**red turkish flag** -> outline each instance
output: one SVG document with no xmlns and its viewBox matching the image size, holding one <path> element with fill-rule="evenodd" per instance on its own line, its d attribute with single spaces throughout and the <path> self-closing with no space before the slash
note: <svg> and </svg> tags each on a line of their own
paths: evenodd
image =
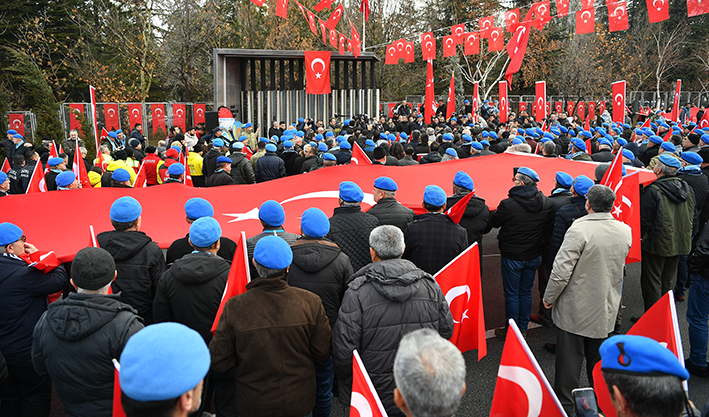
<svg viewBox="0 0 709 417">
<path fill-rule="evenodd" d="M 327 27 L 334 30 L 339 22 L 343 14 L 344 10 L 344 8 L 342 4 L 341 4 L 336 8 L 334 9 L 330 17 L 326 23 Z"/>
<path fill-rule="evenodd" d="M 488 51 L 501 51 L 504 47 L 504 43 L 503 28 L 499 27 L 496 27 L 490 30 L 488 44 Z"/>
<path fill-rule="evenodd" d="M 185 104 L 180 103 L 176 103 L 172 105 L 173 119 L 173 125 L 180 127 L 183 132 L 186 130 L 186 115 Z"/>
<path fill-rule="evenodd" d="M 406 43 L 404 50 L 405 50 L 404 62 L 407 63 L 413 63 L 415 59 L 415 54 L 414 43 L 415 42 L 411 41 Z"/>
<path fill-rule="evenodd" d="M 318 33 L 318 26 L 317 24 L 315 15 L 309 10 L 307 10 L 307 18 L 311 32 L 317 35 Z"/>
<path fill-rule="evenodd" d="M 557 14 L 558 17 L 563 17 L 568 15 L 569 11 L 569 0 L 556 0 L 556 4 Z"/>
<path fill-rule="evenodd" d="M 345 49 L 346 38 L 343 34 L 339 33 L 338 34 L 338 52 L 340 55 L 344 55 Z"/>
<path fill-rule="evenodd" d="M 514 320 L 510 319 L 496 382 L 490 417 L 529 416 L 560 417 L 566 417 L 566 414 L 532 352 L 520 332 Z"/>
<path fill-rule="evenodd" d="M 193 114 L 194 124 L 196 125 L 200 123 L 204 123 L 205 121 L 205 115 L 206 105 L 202 103 L 198 104 L 194 104 L 193 107 Z"/>
<path fill-rule="evenodd" d="M 499 115 L 500 123 L 506 123 L 508 118 L 509 111 L 508 94 L 508 85 L 506 81 L 499 81 Z"/>
<path fill-rule="evenodd" d="M 576 34 L 580 34 L 593 33 L 595 25 L 595 9 L 592 8 L 580 10 L 576 12 Z"/>
<path fill-rule="evenodd" d="M 277 0 L 275 12 L 276 16 L 279 16 L 286 19 L 288 18 L 287 16 L 288 4 L 288 0 Z"/>
<path fill-rule="evenodd" d="M 330 67 L 331 53 L 328 51 L 305 51 L 306 77 L 306 94 L 331 94 L 330 73 Z"/>
<path fill-rule="evenodd" d="M 567 101 L 567 112 L 568 116 L 572 116 L 574 114 L 575 104 L 573 101 Z"/>
<path fill-rule="evenodd" d="M 599 111 L 602 115 L 604 111 L 605 113 L 606 107 L 606 102 L 605 100 L 601 100 L 600 102 L 599 100 Z"/>
<path fill-rule="evenodd" d="M 185 174 L 184 172 L 182 183 L 185 185 L 192 187 L 194 186 L 193 183 L 190 172 L 190 168 L 188 163 L 189 157 L 189 148 L 184 153 L 180 152 L 180 162 L 185 168 Z"/>
<path fill-rule="evenodd" d="M 71 111 L 69 112 L 70 118 L 70 129 L 80 129 L 81 125 L 78 116 L 84 112 L 84 104 L 77 103 L 73 103 L 69 105 Z"/>
<path fill-rule="evenodd" d="M 35 166 L 26 191 L 26 194 L 42 192 L 47 192 L 46 184 L 43 167 L 41 161 L 37 161 Z"/>
<path fill-rule="evenodd" d="M 296 0 L 296 3 L 304 18 L 307 20 L 307 18 L 306 11 L 304 7 L 301 3 Z"/>
<path fill-rule="evenodd" d="M 454 56 L 456 53 L 456 46 L 455 39 L 456 37 L 452 35 L 448 35 L 450 36 L 444 36 L 443 39 L 443 47 L 444 45 L 443 53 L 443 57 L 447 57 Z"/>
<path fill-rule="evenodd" d="M 246 292 L 246 285 L 251 282 L 249 263 L 247 249 L 245 232 L 241 231 L 240 239 L 232 261 L 228 276 L 227 281 L 219 307 L 211 330 L 213 334 L 217 329 L 219 321 L 226 303 L 233 297 Z"/>
<path fill-rule="evenodd" d="M 320 27 L 322 34 L 322 40 L 325 45 L 327 45 L 328 33 L 329 32 L 328 29 L 325 24 L 321 19 L 318 19 L 318 23 Z"/>
<path fill-rule="evenodd" d="M 661 344 L 672 352 L 684 367 L 684 354 L 680 334 L 673 290 L 670 290 L 661 297 L 630 329 L 626 334 L 648 337 Z M 610 417 L 618 417 L 612 404 L 608 388 L 602 376 L 601 362 L 598 362 L 593 371 L 594 389 L 599 405 L 605 416 Z"/>
<path fill-rule="evenodd" d="M 98 135 L 98 122 L 96 100 L 96 91 L 94 87 L 90 85 L 89 87 L 90 99 L 91 107 L 90 108 L 93 119 L 93 130 L 95 141 L 95 148 L 98 150 L 100 146 Z"/>
<path fill-rule="evenodd" d="M 609 187 L 616 193 L 616 199 L 613 207 L 612 214 L 615 218 L 631 227 L 633 239 L 632 245 L 626 259 L 626 264 L 637 262 L 641 261 L 640 209 L 639 192 L 639 181 L 637 172 L 622 177 L 622 152 L 618 152 L 606 173 L 600 183 Z"/>
<path fill-rule="evenodd" d="M 107 129 L 111 130 L 115 130 L 120 129 L 119 112 L 119 107 L 117 103 L 108 103 L 104 105 L 104 111 L 105 125 Z"/>
<path fill-rule="evenodd" d="M 649 22 L 654 23 L 670 19 L 669 18 L 669 4 L 668 0 L 646 0 L 646 6 L 647 4 Z"/>
<path fill-rule="evenodd" d="M 489 16 L 484 18 L 478 19 L 480 35 L 481 37 L 486 38 L 489 34 L 489 30 L 493 29 L 494 23 L 494 16 Z"/>
<path fill-rule="evenodd" d="M 555 104 L 555 110 L 558 114 L 559 113 L 563 112 L 563 103 L 559 101 L 556 101 Z"/>
<path fill-rule="evenodd" d="M 679 99 L 680 101 L 681 83 L 682 82 L 679 78 L 677 81 L 675 94 L 674 97 L 673 106 L 670 118 L 671 120 L 679 123 L 680 106 Z"/>
<path fill-rule="evenodd" d="M 705 111 L 703 116 L 701 120 L 699 120 L 698 125 L 700 129 L 702 129 L 706 127 L 709 127 L 709 111 Z"/>
<path fill-rule="evenodd" d="M 687 0 L 688 17 L 691 17 L 703 14 L 709 13 L 709 3 L 704 0 Z"/>
<path fill-rule="evenodd" d="M 338 32 L 334 29 L 329 29 L 329 35 L 330 45 L 334 48 L 338 49 Z"/>
<path fill-rule="evenodd" d="M 519 102 L 519 112 L 524 111 L 526 111 L 528 107 L 528 103 L 526 102 Z"/>
<path fill-rule="evenodd" d="M 585 104 L 583 101 L 579 101 L 577 105 L 577 109 L 576 112 L 578 116 L 581 120 L 584 120 L 585 118 Z"/>
<path fill-rule="evenodd" d="M 480 53 L 480 49 L 479 32 L 470 32 L 465 35 L 465 55 L 472 55 Z"/>
<path fill-rule="evenodd" d="M 140 188 L 147 187 L 147 178 L 145 170 L 145 165 L 143 162 L 140 166 L 135 179 L 132 186 L 134 188 Z"/>
<path fill-rule="evenodd" d="M 459 44 L 463 43 L 464 39 L 465 29 L 465 23 L 455 25 L 451 27 L 451 34 L 457 46 L 458 43 Z"/>
<path fill-rule="evenodd" d="M 388 117 L 392 117 L 394 116 L 394 112 L 393 114 L 394 109 L 398 103 L 394 102 L 390 103 L 388 103 Z"/>
<path fill-rule="evenodd" d="M 505 22 L 507 31 L 511 33 L 515 32 L 520 23 L 520 9 L 516 8 L 505 12 Z"/>
<path fill-rule="evenodd" d="M 89 180 L 85 164 L 80 151 L 77 149 L 74 154 L 74 158 L 72 166 L 72 170 L 74 173 L 82 188 L 92 188 Z"/>
<path fill-rule="evenodd" d="M 626 81 L 620 81 L 612 83 L 613 99 L 613 121 L 617 123 L 624 123 L 625 109 L 626 85 Z"/>
<path fill-rule="evenodd" d="M 423 59 L 425 61 L 431 60 L 435 59 L 436 51 L 436 41 L 433 35 L 433 32 L 427 32 L 429 33 L 424 33 L 420 35 L 421 47 Z"/>
<path fill-rule="evenodd" d="M 159 128 L 162 128 L 163 132 L 167 132 L 165 122 L 165 118 L 164 103 L 152 103 L 151 106 L 152 119 L 153 135 L 157 132 Z"/>
<path fill-rule="evenodd" d="M 474 349 L 478 349 L 478 360 L 485 356 L 487 352 L 480 272 L 480 257 L 478 244 L 474 243 L 439 271 L 434 276 L 446 298 L 454 320 L 454 331 L 452 336 L 449 340 L 462 352 Z M 470 199 L 474 193 L 472 192 L 458 202 Z"/>
<path fill-rule="evenodd" d="M 265 0 L 251 0 L 256 6 L 260 7 L 264 5 Z"/>
<path fill-rule="evenodd" d="M 545 25 L 549 23 L 551 19 L 550 12 L 550 2 L 547 0 L 533 4 L 529 11 L 533 13 L 534 17 L 532 21 L 532 25 L 539 30 L 544 30 Z"/>
<path fill-rule="evenodd" d="M 125 411 L 122 406 L 121 397 L 121 391 L 119 377 L 119 368 L 120 366 L 114 358 L 114 379 L 113 398 L 112 417 L 126 417 Z"/>
<path fill-rule="evenodd" d="M 314 8 L 314 9 L 316 12 L 320 12 L 325 8 L 331 9 L 331 5 L 333 1 L 334 0 L 321 0 Z"/>
<path fill-rule="evenodd" d="M 7 158 L 7 156 L 4 160 L 1 170 L 3 171 L 1 172 L 7 173 L 11 168 L 11 166 Z M 51 159 L 51 156 L 50 157 Z"/>
<path fill-rule="evenodd" d="M 142 104 L 138 103 L 128 104 L 129 121 L 131 130 L 136 124 L 143 124 L 142 108 Z"/>
<path fill-rule="evenodd" d="M 395 44 L 391 44 L 386 46 L 386 53 L 385 64 L 388 65 L 397 65 L 398 63 L 398 55 L 397 53 Z"/>
<path fill-rule="evenodd" d="M 480 82 L 477 81 L 473 82 L 473 94 L 472 109 L 472 113 L 475 114 L 478 112 L 479 100 L 479 83 Z"/>
<path fill-rule="evenodd" d="M 465 197 L 461 198 L 458 202 L 453 205 L 446 211 L 446 215 L 459 225 L 459 223 L 467 209 L 467 206 L 470 200 L 474 195 L 474 191 L 470 191 Z"/>
<path fill-rule="evenodd" d="M 405 52 L 406 40 L 404 39 L 400 39 L 392 43 L 395 45 L 396 49 L 396 56 L 397 60 L 405 57 Z"/>
<path fill-rule="evenodd" d="M 372 163 L 370 159 L 357 142 L 353 143 L 351 160 L 350 164 L 354 164 L 361 165 L 359 164 L 368 165 Z"/>
<path fill-rule="evenodd" d="M 369 0 L 362 0 L 359 11 L 360 10 L 364 15 L 365 19 L 368 23 L 368 18 L 370 14 L 370 11 Z"/>
<path fill-rule="evenodd" d="M 455 96 L 455 89 L 454 72 L 451 76 L 451 80 L 449 88 L 447 103 L 446 108 L 446 120 L 450 119 L 454 115 L 456 108 L 455 110 L 456 105 Z"/>
<path fill-rule="evenodd" d="M 596 107 L 595 101 L 589 101 L 588 103 L 587 101 L 588 115 L 588 119 L 595 119 L 596 115 L 595 111 Z"/>
<path fill-rule="evenodd" d="M 103 153 L 98 148 L 97 153 L 96 161 L 94 165 L 99 167 L 103 170 L 105 171 L 106 167 L 107 167 L 108 163 L 104 158 Z"/>
<path fill-rule="evenodd" d="M 8 113 L 9 128 L 15 130 L 16 132 L 24 137 L 25 135 L 24 114 L 20 113 Z"/>
<path fill-rule="evenodd" d="M 537 81 L 535 85 L 535 117 L 538 122 L 540 122 L 547 116 L 545 115 L 546 109 L 546 81 Z"/>
<path fill-rule="evenodd" d="M 352 51 L 352 52 L 356 59 L 360 56 L 361 50 L 361 41 L 359 36 L 353 24 L 350 22 L 351 31 Z"/>
<path fill-rule="evenodd" d="M 366 370 L 357 350 L 353 350 L 353 368 L 352 379 L 351 402 L 351 410 L 356 410 L 356 412 L 352 412 L 351 415 L 378 417 L 386 417 L 387 414 L 375 388 Z"/>
<path fill-rule="evenodd" d="M 610 2 L 606 5 L 608 5 L 609 30 L 611 32 L 626 30 L 629 28 L 627 10 L 627 3 L 624 1 L 617 2 Z"/>
<path fill-rule="evenodd" d="M 530 30 L 530 23 L 526 21 L 526 23 L 519 25 L 516 31 L 512 36 L 506 48 L 510 61 L 505 74 L 505 79 L 511 86 L 513 73 L 514 74 L 519 71 L 527 48 Z"/>
</svg>

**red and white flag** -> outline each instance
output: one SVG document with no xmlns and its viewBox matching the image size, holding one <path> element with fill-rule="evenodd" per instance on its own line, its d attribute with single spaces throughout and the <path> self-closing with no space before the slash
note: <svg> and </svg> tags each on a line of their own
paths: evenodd
<svg viewBox="0 0 709 417">
<path fill-rule="evenodd" d="M 669 349 L 684 366 L 684 353 L 681 340 L 673 291 L 671 289 L 661 297 L 637 322 L 626 334 L 635 335 L 651 338 Z M 597 362 L 593 371 L 594 389 L 600 407 L 606 417 L 616 417 L 617 415 L 611 401 L 609 390 L 602 375 L 601 362 Z M 683 384 L 687 391 L 686 380 Z"/>
<path fill-rule="evenodd" d="M 511 33 L 515 32 L 520 23 L 520 8 L 509 10 L 505 12 L 505 23 L 507 31 Z"/>
<path fill-rule="evenodd" d="M 512 36 L 507 45 L 506 50 L 510 59 L 505 75 L 505 79 L 510 86 L 512 82 L 512 77 L 520 68 L 525 55 L 529 38 L 530 28 L 530 22 L 526 22 L 520 25 L 519 25 L 516 31 Z"/>
<path fill-rule="evenodd" d="M 5 173 L 7 173 L 11 168 L 11 166 L 7 158 L 7 156 L 4 160 L 1 170 Z M 50 157 L 51 159 L 51 156 Z"/>
<path fill-rule="evenodd" d="M 371 161 L 367 155 L 362 149 L 359 144 L 355 141 L 352 148 L 351 164 L 371 164 Z"/>
<path fill-rule="evenodd" d="M 98 134 L 98 123 L 96 101 L 96 92 L 94 87 L 90 85 L 89 87 L 90 93 L 90 108 L 91 114 L 93 118 L 93 130 L 95 142 L 95 149 L 99 150 L 100 146 L 100 142 Z"/>
<path fill-rule="evenodd" d="M 490 417 L 528 416 L 563 417 L 567 416 L 537 361 L 523 337 L 514 320 L 510 319 L 495 387 Z"/>
<path fill-rule="evenodd" d="M 479 32 L 475 31 L 476 32 L 470 32 L 465 34 L 464 51 L 465 55 L 472 55 L 480 53 L 480 49 Z"/>
<path fill-rule="evenodd" d="M 537 81 L 535 85 L 535 105 L 534 109 L 535 113 L 535 117 L 538 122 L 540 122 L 547 116 L 545 115 L 546 109 L 546 81 Z"/>
<path fill-rule="evenodd" d="M 424 61 L 433 60 L 435 59 L 436 51 L 436 41 L 434 37 L 432 32 L 428 32 L 420 35 L 421 48 L 422 52 L 422 57 Z"/>
<path fill-rule="evenodd" d="M 157 133 L 158 129 L 162 129 L 164 133 L 167 133 L 167 128 L 166 128 L 164 104 L 162 103 L 152 103 L 151 106 L 152 120 L 153 134 Z"/>
<path fill-rule="evenodd" d="M 456 203 L 447 209 L 446 214 L 452 220 L 458 224 L 462 218 L 467 208 L 467 206 L 470 200 L 474 195 L 474 191 L 470 191 L 466 196 L 462 198 Z"/>
<path fill-rule="evenodd" d="M 343 14 L 344 10 L 344 8 L 342 4 L 341 4 L 336 8 L 334 9 L 330 17 L 326 23 L 326 26 L 331 29 L 335 30 L 337 25 L 339 22 Z"/>
<path fill-rule="evenodd" d="M 632 245 L 626 259 L 626 264 L 637 262 L 641 262 L 641 247 L 640 214 L 639 178 L 638 171 L 623 177 L 622 172 L 623 167 L 622 160 L 622 152 L 618 152 L 600 183 L 609 187 L 616 193 L 616 197 L 611 214 L 618 220 L 631 227 L 632 235 Z"/>
<path fill-rule="evenodd" d="M 43 192 L 47 192 L 46 184 L 43 167 L 41 161 L 37 161 L 35 166 L 26 191 L 26 194 L 32 193 Z"/>
<path fill-rule="evenodd" d="M 463 43 L 464 39 L 465 29 L 465 23 L 455 25 L 451 27 L 451 34 L 454 38 L 456 45 L 462 43 Z"/>
<path fill-rule="evenodd" d="M 181 128 L 183 132 L 186 130 L 186 107 L 184 103 L 176 103 L 172 105 L 173 121 L 172 125 L 177 126 Z"/>
<path fill-rule="evenodd" d="M 415 59 L 415 55 L 414 42 L 410 41 L 411 42 L 407 42 L 404 48 L 405 52 L 404 61 L 406 63 L 413 63 Z"/>
<path fill-rule="evenodd" d="M 143 124 L 142 105 L 141 103 L 132 103 L 127 105 L 128 109 L 130 127 L 131 129 L 137 124 Z"/>
<path fill-rule="evenodd" d="M 506 81 L 499 81 L 499 117 L 500 123 L 506 123 L 508 118 L 509 111 L 508 94 L 508 85 Z"/>
<path fill-rule="evenodd" d="M 116 359 L 113 359 L 114 367 L 114 379 L 113 400 L 112 417 L 126 417 L 125 411 L 122 406 L 121 397 L 121 391 L 119 377 L 120 365 Z"/>
<path fill-rule="evenodd" d="M 697 123 L 700 129 L 702 129 L 706 127 L 709 127 L 709 111 L 705 111 L 703 117 Z"/>
<path fill-rule="evenodd" d="M 446 108 L 446 120 L 450 119 L 455 113 L 456 108 L 455 91 L 455 86 L 454 73 L 451 74 L 451 80 L 449 88 L 448 97 Z"/>
<path fill-rule="evenodd" d="M 427 60 L 427 73 L 425 95 L 425 103 L 424 118 L 426 123 L 431 123 L 431 119 L 435 116 L 434 107 L 434 102 L 435 98 L 434 93 L 434 82 L 433 67 L 432 60 Z"/>
<path fill-rule="evenodd" d="M 519 102 L 518 105 L 518 110 L 519 112 L 523 111 L 527 111 L 528 107 L 528 103 L 526 102 Z"/>
<path fill-rule="evenodd" d="M 388 45 L 387 45 L 385 49 L 386 53 L 385 61 L 385 65 L 397 65 L 398 63 L 398 54 L 396 49 L 396 45 L 393 43 Z"/>
<path fill-rule="evenodd" d="M 287 16 L 288 4 L 288 0 L 275 0 L 277 1 L 275 11 L 276 16 L 279 16 L 286 19 L 288 18 Z"/>
<path fill-rule="evenodd" d="M 709 13 L 709 2 L 702 0 L 687 0 L 688 17 L 692 17 L 703 14 Z"/>
<path fill-rule="evenodd" d="M 72 169 L 76 177 L 82 188 L 92 188 L 87 172 L 85 163 L 78 148 L 75 151 L 73 164 Z"/>
<path fill-rule="evenodd" d="M 596 107 L 595 101 L 589 101 L 588 103 L 587 101 L 588 114 L 588 118 L 591 119 L 595 119 L 596 115 L 595 111 Z"/>
<path fill-rule="evenodd" d="M 370 12 L 369 0 L 362 0 L 360 7 L 360 13 L 361 11 L 364 15 L 365 19 L 368 23 L 368 19 Z"/>
<path fill-rule="evenodd" d="M 204 123 L 205 121 L 205 115 L 206 105 L 203 103 L 195 103 L 193 106 L 193 118 L 194 124 L 195 126 L 200 123 Z"/>
<path fill-rule="evenodd" d="M 610 32 L 625 30 L 629 29 L 627 10 L 627 1 L 619 1 L 617 2 L 608 2 L 607 5 L 608 9 L 609 29 Z"/>
<path fill-rule="evenodd" d="M 454 322 L 454 331 L 450 341 L 458 347 L 462 353 L 473 349 L 478 349 L 478 360 L 485 356 L 487 352 L 480 272 L 480 260 L 479 247 L 477 242 L 470 246 L 439 271 L 434 276 L 445 296 L 452 314 Z M 466 205 L 474 193 L 472 192 L 458 202 L 464 201 Z"/>
<path fill-rule="evenodd" d="M 563 112 L 563 103 L 559 101 L 556 101 L 555 104 L 555 110 L 558 114 L 559 113 Z"/>
<path fill-rule="evenodd" d="M 533 14 L 532 25 L 540 31 L 544 29 L 545 25 L 551 21 L 550 8 L 550 4 L 549 0 L 538 2 L 532 5 L 524 21 L 530 20 L 530 14 Z"/>
<path fill-rule="evenodd" d="M 8 116 L 9 127 L 24 137 L 25 136 L 25 132 L 24 113 L 9 113 Z"/>
<path fill-rule="evenodd" d="M 472 112 L 473 114 L 477 113 L 479 105 L 479 83 L 480 82 L 477 81 L 473 82 L 473 95 L 472 108 Z"/>
<path fill-rule="evenodd" d="M 265 0 L 251 0 L 251 2 L 255 4 L 255 5 L 259 7 L 263 6 Z"/>
<path fill-rule="evenodd" d="M 145 165 L 143 162 L 140 166 L 135 179 L 132 186 L 134 188 L 140 188 L 147 187 L 147 178 L 145 170 Z"/>
<path fill-rule="evenodd" d="M 484 38 L 488 37 L 489 33 L 489 31 L 493 28 L 494 24 L 494 16 L 489 16 L 487 17 L 478 19 L 479 25 L 480 36 Z"/>
<path fill-rule="evenodd" d="M 593 33 L 595 29 L 595 9 L 591 8 L 587 9 L 576 11 L 576 34 L 582 34 Z"/>
<path fill-rule="evenodd" d="M 356 348 L 353 352 L 353 368 L 352 379 L 351 402 L 350 407 L 358 412 L 350 414 L 354 415 L 373 417 L 387 417 L 386 411 L 362 361 Z"/>
<path fill-rule="evenodd" d="M 104 112 L 105 124 L 107 128 L 113 130 L 120 129 L 119 114 L 119 105 L 116 103 L 108 103 L 104 105 Z"/>
<path fill-rule="evenodd" d="M 577 109 L 576 112 L 579 118 L 583 120 L 585 119 L 585 104 L 583 101 L 579 101 L 577 105 Z M 587 127 L 586 130 L 589 130 Z"/>
<path fill-rule="evenodd" d="M 503 28 L 499 27 L 495 27 L 490 30 L 488 40 L 488 51 L 501 51 L 504 47 L 504 43 Z"/>
<path fill-rule="evenodd" d="M 556 0 L 556 4 L 557 16 L 559 17 L 563 17 L 568 15 L 569 11 L 569 0 Z"/>
<path fill-rule="evenodd" d="M 680 107 L 680 96 L 682 79 L 678 79 L 677 81 L 675 94 L 674 97 L 673 106 L 671 114 L 671 120 L 679 123 Z"/>
<path fill-rule="evenodd" d="M 624 123 L 625 109 L 626 83 L 623 79 L 623 81 L 614 82 L 612 85 L 613 103 L 613 121 L 617 123 Z"/>
<path fill-rule="evenodd" d="M 251 280 L 247 249 L 246 238 L 245 232 L 241 230 L 241 235 L 239 243 L 232 262 L 224 291 L 211 331 L 213 334 L 216 330 L 225 305 L 228 300 L 235 296 L 246 292 L 246 286 Z"/>
<path fill-rule="evenodd" d="M 599 103 L 599 110 L 602 115 L 605 112 L 606 108 L 606 101 L 604 100 L 600 100 Z"/>
<path fill-rule="evenodd" d="M 305 51 L 306 77 L 306 94 L 331 94 L 330 73 L 330 67 L 331 53 L 328 51 Z"/>
<path fill-rule="evenodd" d="M 80 129 L 81 125 L 79 118 L 79 115 L 82 114 L 83 116 L 84 108 L 84 104 L 80 103 L 71 103 L 69 105 L 70 109 L 69 113 L 70 125 L 70 129 Z"/>
<path fill-rule="evenodd" d="M 669 19 L 669 0 L 646 0 L 649 22 L 652 23 L 660 22 Z"/>
<path fill-rule="evenodd" d="M 90 241 L 91 247 L 99 247 L 99 245 L 96 238 L 95 231 L 93 225 L 89 225 L 90 237 Z"/>
<path fill-rule="evenodd" d="M 456 44 L 455 40 L 457 36 L 449 35 L 443 37 L 443 57 L 450 57 L 455 55 L 456 53 Z"/>
<path fill-rule="evenodd" d="M 185 172 L 183 178 L 183 184 L 189 186 L 194 187 L 190 172 L 190 168 L 188 163 L 189 155 L 189 150 L 187 150 L 184 153 L 180 152 L 180 163 L 182 163 L 185 168 Z"/>
<path fill-rule="evenodd" d="M 321 0 L 318 4 L 314 6 L 314 10 L 317 12 L 321 12 L 324 8 L 326 8 L 330 9 L 332 4 L 333 0 Z"/>
</svg>

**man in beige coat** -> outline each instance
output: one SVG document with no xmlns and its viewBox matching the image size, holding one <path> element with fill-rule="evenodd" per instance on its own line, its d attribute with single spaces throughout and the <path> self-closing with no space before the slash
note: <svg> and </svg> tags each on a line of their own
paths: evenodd
<svg viewBox="0 0 709 417">
<path fill-rule="evenodd" d="M 573 407 L 572 390 L 578 387 L 584 357 L 587 364 L 587 376 L 592 385 L 592 369 L 600 359 L 599 347 L 613 330 L 621 299 L 624 261 L 632 243 L 632 235 L 630 227 L 617 220 L 610 214 L 615 198 L 614 192 L 606 186 L 596 185 L 588 189 L 586 206 L 589 215 L 576 219 L 566 233 L 561 247 L 554 261 L 550 278 L 544 297 L 545 308 L 553 308 L 552 317 L 557 329 L 557 342 L 555 372 L 555 391 L 567 413 L 571 414 Z"/>
</svg>

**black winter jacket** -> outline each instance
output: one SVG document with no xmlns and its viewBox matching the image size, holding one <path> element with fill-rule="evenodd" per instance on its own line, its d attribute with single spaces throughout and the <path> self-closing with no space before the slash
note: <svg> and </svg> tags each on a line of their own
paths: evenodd
<svg viewBox="0 0 709 417">
<path fill-rule="evenodd" d="M 379 221 L 380 225 L 393 225 L 399 227 L 403 232 L 408 224 L 408 223 L 412 222 L 414 217 L 414 211 L 398 203 L 394 197 L 386 197 L 381 199 L 366 212 L 376 217 Z"/>
<path fill-rule="evenodd" d="M 266 152 L 257 162 L 255 171 L 256 177 L 256 182 L 263 182 L 276 179 L 281 178 L 286 176 L 285 164 L 283 160 L 274 153 L 270 152 Z"/>
<path fill-rule="evenodd" d="M 335 369 L 340 385 L 339 401 L 349 406 L 352 383 L 352 351 L 356 348 L 389 416 L 404 416 L 393 402 L 394 379 L 393 374 L 393 364 L 400 340 L 406 333 L 423 328 L 435 329 L 445 340 L 453 335 L 453 319 L 444 295 L 432 276 L 419 269 L 410 261 L 399 259 L 391 259 L 370 264 L 358 271 L 349 281 L 332 335 L 333 357 Z"/>
<path fill-rule="evenodd" d="M 554 260 L 563 242 L 565 234 L 575 220 L 588 214 L 585 208 L 586 198 L 582 196 L 574 196 L 570 198 L 569 204 L 562 207 L 557 211 L 552 223 L 553 227 L 549 242 L 547 249 L 547 253 L 545 257 L 549 270 L 551 270 Z"/>
<path fill-rule="evenodd" d="M 255 183 L 255 174 L 250 162 L 243 153 L 235 152 L 230 155 L 230 159 L 232 160 L 231 176 L 235 184 L 251 184 Z"/>
<path fill-rule="evenodd" d="M 154 322 L 176 322 L 181 323 L 198 332 L 208 344 L 212 337 L 211 329 L 214 322 L 221 299 L 223 295 L 231 263 L 218 256 L 204 252 L 189 254 L 177 260 L 170 269 L 163 273 L 158 284 L 153 305 Z"/>
<path fill-rule="evenodd" d="M 409 223 L 404 233 L 405 239 L 405 251 L 402 258 L 410 260 L 419 268 L 432 275 L 435 274 L 468 247 L 467 231 L 462 227 L 451 220 L 447 215 L 440 213 L 426 213 L 415 217 L 413 222 Z"/>
<path fill-rule="evenodd" d="M 707 197 L 709 194 L 709 181 L 702 171 L 700 167 L 696 166 L 688 166 L 678 170 L 677 177 L 685 181 L 694 190 L 695 203 L 694 208 L 693 235 L 699 232 L 704 226 L 709 217 L 709 209 L 706 208 L 707 204 Z"/>
<path fill-rule="evenodd" d="M 697 274 L 709 280 L 709 228 L 705 227 L 698 236 L 696 240 L 695 246 L 689 258 L 688 265 L 688 272 L 691 274 Z"/>
<path fill-rule="evenodd" d="M 214 187 L 226 185 L 234 185 L 235 183 L 231 175 L 223 170 L 217 170 L 207 179 L 206 184 L 207 187 Z"/>
<path fill-rule="evenodd" d="M 610 149 L 602 149 L 594 153 L 591 156 L 592 160 L 596 162 L 610 162 L 614 159 L 615 155 L 612 153 Z"/>
<path fill-rule="evenodd" d="M 188 240 L 189 238 L 189 232 L 185 237 L 174 241 L 167 250 L 166 257 L 166 265 L 169 267 L 177 260 L 193 252 L 194 248 L 190 244 Z M 220 237 L 220 248 L 217 255 L 230 262 L 233 260 L 237 245 L 235 242 L 230 239 L 225 237 Z"/>
<path fill-rule="evenodd" d="M 436 151 L 432 151 L 423 156 L 419 161 L 419 164 L 424 164 L 429 163 L 440 162 L 442 158 L 441 154 L 440 153 Z"/>
<path fill-rule="evenodd" d="M 337 244 L 338 246 L 349 258 L 354 271 L 355 272 L 371 262 L 371 257 L 369 249 L 369 236 L 372 230 L 380 225 L 378 220 L 375 216 L 361 211 L 361 207 L 339 207 L 334 209 L 334 213 L 330 220 L 330 230 L 327 237 Z"/>
<path fill-rule="evenodd" d="M 319 296 L 321 300 L 331 327 L 334 327 L 342 300 L 347 286 L 347 282 L 354 273 L 348 256 L 334 243 L 328 239 L 303 236 L 291 246 L 293 253 L 293 261 L 287 275 L 288 285 L 307 290 Z"/>
<path fill-rule="evenodd" d="M 572 196 L 571 192 L 565 189 L 555 189 L 549 197 L 552 203 L 550 214 L 545 232 L 545 241 L 543 254 L 543 260 L 548 256 L 551 237 L 554 231 L 554 225 L 557 211 L 562 207 L 569 204 Z"/>
<path fill-rule="evenodd" d="M 69 416 L 82 416 L 111 417 L 114 379 L 114 369 L 112 359 L 118 359 L 129 338 L 144 327 L 135 310 L 127 304 L 119 302 L 117 295 L 82 294 L 70 293 L 68 298 L 51 304 L 36 326 L 33 339 L 32 360 L 36 371 L 41 375 L 49 374 Z"/>
<path fill-rule="evenodd" d="M 288 151 L 283 153 L 279 156 L 284 162 L 287 177 L 288 176 L 293 175 L 299 173 L 295 171 L 295 162 L 299 155 L 296 151 Z"/>
<path fill-rule="evenodd" d="M 35 268 L 28 267 L 26 262 L 18 258 L 3 253 L 0 257 L 0 348 L 8 365 L 22 364 L 31 362 L 32 333 L 35 325 L 47 308 L 47 295 L 62 291 L 69 283 L 67 274 L 63 266 L 59 266 L 46 274 Z"/>
<path fill-rule="evenodd" d="M 549 217 L 552 203 L 549 198 L 542 194 L 535 185 L 522 185 L 511 188 L 508 194 L 509 198 L 502 200 L 491 216 L 492 227 L 500 227 L 498 242 L 501 255 L 509 259 L 520 261 L 532 260 L 542 255 L 544 243 L 544 235 Z"/>
<path fill-rule="evenodd" d="M 223 156 L 219 148 L 211 148 L 203 158 L 203 170 L 202 170 L 204 177 L 209 178 L 216 170 L 217 163 L 216 161 L 219 156 Z"/>
<path fill-rule="evenodd" d="M 109 231 L 97 234 L 97 240 L 101 248 L 105 249 L 111 254 L 115 261 L 118 274 L 112 285 L 112 292 L 119 295 L 119 301 L 126 303 L 136 309 L 146 325 L 153 323 L 152 310 L 155 291 L 159 278 L 166 269 L 166 264 L 161 249 L 145 233 L 138 231 Z"/>
<path fill-rule="evenodd" d="M 465 211 L 459 223 L 459 225 L 466 229 L 468 238 L 468 246 L 476 242 L 481 246 L 484 234 L 489 233 L 492 227 L 490 220 L 490 212 L 488 207 L 485 203 L 485 200 L 476 196 L 472 196 L 468 203 Z M 468 194 L 460 193 L 451 196 L 447 198 L 446 211 L 454 205 L 461 199 Z M 482 254 L 482 247 L 480 251 Z"/>
</svg>

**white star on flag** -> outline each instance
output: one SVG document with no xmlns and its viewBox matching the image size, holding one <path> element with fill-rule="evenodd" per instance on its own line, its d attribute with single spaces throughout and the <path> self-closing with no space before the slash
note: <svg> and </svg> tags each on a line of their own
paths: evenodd
<svg viewBox="0 0 709 417">
<path fill-rule="evenodd" d="M 320 73 L 316 73 L 316 78 L 320 79 L 322 74 Z"/>
</svg>

